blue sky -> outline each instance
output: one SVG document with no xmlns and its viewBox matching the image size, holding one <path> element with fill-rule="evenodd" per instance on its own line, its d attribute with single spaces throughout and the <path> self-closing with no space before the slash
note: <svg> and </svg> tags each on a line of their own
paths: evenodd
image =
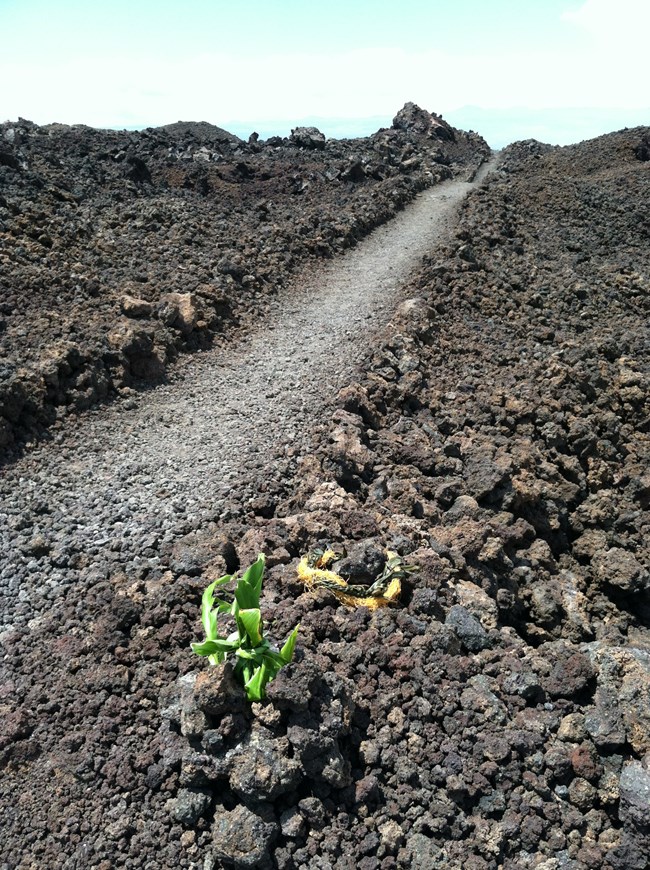
<svg viewBox="0 0 650 870">
<path fill-rule="evenodd" d="M 339 0 L 318 4 L 300 0 L 183 0 L 94 0 L 0 0 L 1 75 L 0 120 L 23 116 L 42 124 L 54 121 L 112 127 L 153 126 L 179 120 L 206 120 L 244 135 L 255 128 L 264 135 L 289 132 L 290 127 L 312 118 L 330 135 L 360 135 L 387 124 L 407 99 L 482 133 L 497 147 L 512 139 L 533 136 L 559 142 L 575 141 L 597 133 L 650 121 L 645 41 L 650 30 L 650 0 Z"/>
</svg>

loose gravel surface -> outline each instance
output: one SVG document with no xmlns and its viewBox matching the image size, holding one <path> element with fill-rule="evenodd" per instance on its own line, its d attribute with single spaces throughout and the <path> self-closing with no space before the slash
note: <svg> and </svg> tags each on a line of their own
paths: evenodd
<svg viewBox="0 0 650 870">
<path fill-rule="evenodd" d="M 333 399 L 392 312 L 406 278 L 435 244 L 445 238 L 453 226 L 458 203 L 471 187 L 464 179 L 444 183 L 426 192 L 387 226 L 379 229 L 347 255 L 318 270 L 307 283 L 290 290 L 274 303 L 269 317 L 233 347 L 205 353 L 180 364 L 172 383 L 95 412 L 62 429 L 51 443 L 42 444 L 6 470 L 0 487 L 7 512 L 26 522 L 25 505 L 36 501 L 36 513 L 26 530 L 31 536 L 47 535 L 47 546 L 57 550 L 71 548 L 101 557 L 102 549 L 117 535 L 134 556 L 152 536 L 163 536 L 177 525 L 243 507 L 268 475 L 277 476 L 273 461 L 284 464 L 309 448 L 314 422 L 332 409 Z M 21 569 L 23 540 L 14 548 L 10 537 L 3 542 L 8 560 L 5 569 L 11 585 L 2 591 L 4 629 L 22 627 L 38 611 L 43 577 L 37 571 L 35 587 L 29 590 Z M 47 520 L 38 520 L 38 509 L 47 503 Z M 485 177 L 489 164 L 477 176 Z"/>
<path fill-rule="evenodd" d="M 53 428 L 51 442 L 34 446 L 4 470 L 3 589 L 8 590 L 0 688 L 3 832 L 0 867 L 131 868 L 272 868 L 530 870 L 644 870 L 650 850 L 650 609 L 647 275 L 650 267 L 647 215 L 650 131 L 638 128 L 559 150 L 531 142 L 509 147 L 490 175 L 456 205 L 429 197 L 462 195 L 462 181 L 425 193 L 412 205 L 419 227 L 433 230 L 423 248 L 406 237 L 411 211 L 285 297 L 273 315 L 228 349 L 187 357 L 168 384 Z M 268 633 L 278 642 L 300 621 L 297 659 L 270 684 L 266 703 L 248 705 L 226 669 L 191 660 L 189 641 L 200 638 L 200 595 L 208 580 L 247 564 L 262 550 L 269 568 L 262 605 Z M 342 608 L 328 592 L 305 592 L 294 573 L 297 557 L 325 541 L 348 550 L 339 570 L 357 581 L 378 573 L 390 546 L 421 569 L 405 583 L 398 606 L 375 612 Z"/>
</svg>

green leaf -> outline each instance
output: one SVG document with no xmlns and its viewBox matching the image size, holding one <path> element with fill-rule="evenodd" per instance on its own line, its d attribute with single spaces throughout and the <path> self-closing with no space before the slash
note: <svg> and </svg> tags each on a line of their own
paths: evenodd
<svg viewBox="0 0 650 870">
<path fill-rule="evenodd" d="M 212 640 L 212 629 L 210 616 L 214 599 L 213 593 L 216 584 L 216 580 L 204 590 L 202 597 L 201 617 L 203 627 L 207 638 Z"/>
<path fill-rule="evenodd" d="M 250 609 L 254 609 L 259 607 L 259 596 L 248 582 L 242 577 L 238 582 L 235 591 L 235 599 L 238 606 L 241 610 Z"/>
<path fill-rule="evenodd" d="M 213 596 L 214 590 L 217 584 L 217 581 L 215 581 L 208 585 L 204 591 L 202 595 L 202 608 L 211 608 L 213 601 Z"/>
<path fill-rule="evenodd" d="M 207 640 L 214 640 L 218 639 L 218 627 L 217 623 L 218 615 L 218 611 L 211 610 L 207 615 L 207 619 L 204 623 L 204 627 Z"/>
<path fill-rule="evenodd" d="M 201 617 L 204 630 L 208 639 L 215 639 L 217 635 L 216 624 L 216 616 L 220 613 L 227 612 L 231 606 L 228 602 L 214 596 L 214 592 L 215 588 L 229 582 L 232 578 L 232 575 L 224 575 L 224 576 L 212 582 L 204 591 L 202 596 Z M 217 603 L 216 614 L 214 612 L 214 606 Z"/>
<path fill-rule="evenodd" d="M 260 649 L 248 650 L 241 647 L 237 650 L 236 654 L 239 658 L 248 660 L 253 661 L 257 663 L 261 663 L 263 659 L 264 651 Z"/>
<path fill-rule="evenodd" d="M 268 653 L 263 656 L 263 661 L 266 666 L 268 674 L 268 681 L 273 680 L 280 670 L 286 664 L 277 653 L 270 655 Z"/>
<path fill-rule="evenodd" d="M 211 639 L 200 643 L 191 643 L 191 647 L 193 652 L 201 656 L 209 656 L 214 654 L 225 653 L 238 649 L 239 643 L 222 639 Z"/>
<path fill-rule="evenodd" d="M 263 700 L 265 693 L 265 687 L 268 681 L 267 670 L 266 666 L 263 662 L 254 672 L 251 678 L 245 683 L 245 687 L 248 699 L 252 701 L 258 701 Z"/>
<path fill-rule="evenodd" d="M 217 651 L 215 647 L 213 646 L 214 642 L 213 640 L 208 640 L 201 642 L 192 642 L 190 645 L 193 652 L 201 656 L 207 656 L 211 655 Z"/>
<path fill-rule="evenodd" d="M 271 647 L 263 635 L 263 621 L 259 605 L 265 567 L 265 558 L 262 553 L 236 583 L 232 603 L 214 595 L 215 587 L 224 585 L 233 579 L 233 575 L 227 575 L 212 582 L 202 594 L 202 621 L 207 639 L 200 643 L 192 643 L 191 648 L 197 654 L 208 658 L 211 664 L 219 664 L 225 661 L 229 653 L 235 653 L 234 672 L 238 680 L 243 682 L 249 701 L 259 701 L 265 697 L 265 687 L 293 657 L 297 638 L 298 627 L 293 631 L 280 651 Z M 235 619 L 237 629 L 224 638 L 218 635 L 218 615 L 229 612 Z"/>
<path fill-rule="evenodd" d="M 259 598 L 261 591 L 263 578 L 265 567 L 265 558 L 264 554 L 259 554 L 258 558 L 247 570 L 242 577 L 242 580 L 249 584 L 258 600 L 258 604 L 253 606 L 259 606 Z"/>
<path fill-rule="evenodd" d="M 293 658 L 298 634 L 299 628 L 298 624 L 287 639 L 280 651 L 280 655 L 286 664 L 287 663 L 291 662 Z"/>
<path fill-rule="evenodd" d="M 235 675 L 242 684 L 244 684 L 252 677 L 255 667 L 254 663 L 249 660 L 238 658 L 237 657 L 234 671 Z"/>
<path fill-rule="evenodd" d="M 237 618 L 238 624 L 241 623 L 244 631 L 250 641 L 251 647 L 257 647 L 262 641 L 262 621 L 260 609 L 256 608 L 254 609 L 240 609 Z"/>
<path fill-rule="evenodd" d="M 278 651 L 273 649 L 267 648 L 263 653 L 264 658 L 269 663 L 273 663 L 278 669 L 282 667 L 287 663 Z"/>
</svg>

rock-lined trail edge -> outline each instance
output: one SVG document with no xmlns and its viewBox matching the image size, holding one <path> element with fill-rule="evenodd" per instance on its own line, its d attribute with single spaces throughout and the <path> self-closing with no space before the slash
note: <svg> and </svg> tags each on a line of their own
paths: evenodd
<svg viewBox="0 0 650 870">
<path fill-rule="evenodd" d="M 57 434 L 53 442 L 40 444 L 3 472 L 0 494 L 5 504 L 29 505 L 46 499 L 49 517 L 55 517 L 54 537 L 46 546 L 63 551 L 84 552 L 92 561 L 115 536 L 124 539 L 123 548 L 133 558 L 151 537 L 160 538 L 186 520 L 192 523 L 209 514 L 216 516 L 253 496 L 260 477 L 277 474 L 273 462 L 308 449 L 311 430 L 331 408 L 333 397 L 368 351 L 374 335 L 389 320 L 405 280 L 436 244 L 445 240 L 453 226 L 458 204 L 486 175 L 494 165 L 494 160 L 483 165 L 472 183 L 465 178 L 444 182 L 420 194 L 411 205 L 344 255 L 316 270 L 309 282 L 286 292 L 273 304 L 270 315 L 232 349 L 218 349 L 182 360 L 173 382 L 81 417 Z M 24 574 L 24 553 L 4 528 L 3 630 L 23 628 L 39 611 L 44 581 L 39 571 L 32 585 Z"/>
</svg>

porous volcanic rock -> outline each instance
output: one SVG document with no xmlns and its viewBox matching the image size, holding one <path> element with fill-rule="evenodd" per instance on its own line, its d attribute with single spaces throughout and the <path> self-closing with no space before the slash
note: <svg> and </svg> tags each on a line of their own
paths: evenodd
<svg viewBox="0 0 650 870">
<path fill-rule="evenodd" d="M 280 870 L 405 870 L 414 866 L 482 870 L 642 870 L 647 866 L 650 694 L 650 613 L 647 596 L 650 484 L 648 309 L 650 162 L 645 159 L 646 128 L 627 130 L 564 149 L 522 142 L 507 150 L 496 173 L 464 203 L 453 243 L 432 252 L 405 292 L 406 299 L 369 347 L 365 364 L 310 430 L 310 449 L 296 459 L 298 474 L 270 474 L 261 463 L 258 498 L 241 505 L 232 493 L 229 510 L 193 529 L 166 530 L 163 542 L 107 541 L 104 568 L 49 538 L 48 504 L 40 490 L 33 493 L 33 510 L 45 519 L 37 533 L 21 515 L 12 516 L 12 533 L 32 574 L 49 559 L 58 572 L 74 565 L 85 581 L 83 599 L 58 585 L 55 570 L 43 585 L 53 608 L 2 638 L 6 675 L 0 683 L 0 762 L 3 766 L 0 862 L 20 870 L 40 866 L 163 868 L 271 867 Z M 296 658 L 270 685 L 266 701 L 249 706 L 229 671 L 191 660 L 187 645 L 200 634 L 200 594 L 214 576 L 243 567 L 260 546 L 272 557 L 261 603 L 267 631 L 275 642 L 301 622 Z M 298 557 L 326 543 L 347 551 L 350 578 L 377 568 L 377 551 L 395 549 L 421 570 L 405 580 L 398 605 L 376 611 L 344 608 L 327 590 L 306 591 L 295 576 Z M 222 266 L 235 281 L 245 264 L 230 255 Z M 328 152 L 290 146 L 298 161 Z M 48 656 L 33 641 L 47 632 Z M 146 334 L 129 339 L 146 350 Z M 168 285 L 164 293 L 196 292 Z"/>
<path fill-rule="evenodd" d="M 298 269 L 315 260 L 334 256 L 395 214 L 421 190 L 455 174 L 475 171 L 490 152 L 480 136 L 456 131 L 443 142 L 430 142 L 423 119 L 441 126 L 442 120 L 417 108 L 419 122 L 354 140 L 327 140 L 316 128 L 296 128 L 290 138 L 245 142 L 212 124 L 184 122 L 133 132 L 54 124 L 40 127 L 24 119 L 0 124 L 0 451 L 15 439 L 143 382 L 159 382 L 180 351 L 207 347 L 214 339 L 257 320 L 275 294 Z"/>
<path fill-rule="evenodd" d="M 339 394 L 339 409 L 320 428 L 320 444 L 287 508 L 277 502 L 276 519 L 256 521 L 269 534 L 287 523 L 283 546 L 296 556 L 327 491 L 335 520 L 328 519 L 329 542 L 349 549 L 346 571 L 384 544 L 396 548 L 422 569 L 405 583 L 403 607 L 374 613 L 345 610 L 325 593 L 299 597 L 287 613 L 272 611 L 280 635 L 300 617 L 305 647 L 319 650 L 324 677 L 333 672 L 352 681 L 350 730 L 334 747 L 349 766 L 351 785 L 307 766 L 310 752 L 324 752 L 313 701 L 323 691 L 311 664 L 293 701 L 279 707 L 271 685 L 277 735 L 298 747 L 307 779 L 276 808 L 287 832 L 273 853 L 279 867 L 385 867 L 560 868 L 617 870 L 645 866 L 648 844 L 646 801 L 650 673 L 650 614 L 647 603 L 648 461 L 648 226 L 645 207 L 650 181 L 639 147 L 648 131 L 633 129 L 561 150 L 529 141 L 508 149 L 495 176 L 464 203 L 455 243 L 425 265 L 361 375 Z M 310 837 L 299 820 L 306 787 L 322 805 Z M 286 717 L 306 717 L 298 730 Z"/>
</svg>

